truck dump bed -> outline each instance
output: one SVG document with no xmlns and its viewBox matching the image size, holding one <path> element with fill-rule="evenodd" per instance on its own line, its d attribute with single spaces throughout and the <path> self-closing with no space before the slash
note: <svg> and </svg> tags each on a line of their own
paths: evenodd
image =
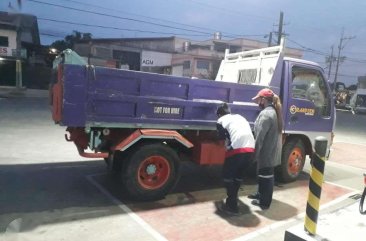
<svg viewBox="0 0 366 241">
<path fill-rule="evenodd" d="M 250 99 L 264 86 L 217 82 L 212 80 L 194 79 L 149 73 L 89 66 L 85 65 L 77 65 L 65 64 L 59 66 L 58 80 L 53 89 L 53 119 L 62 126 L 80 127 L 140 128 L 189 129 L 206 130 L 215 129 L 216 118 L 216 110 L 219 104 L 223 102 L 229 103 L 233 113 L 243 114 L 249 122 L 253 122 L 259 111 L 257 105 Z M 276 91 L 277 87 L 270 87 Z"/>
</svg>

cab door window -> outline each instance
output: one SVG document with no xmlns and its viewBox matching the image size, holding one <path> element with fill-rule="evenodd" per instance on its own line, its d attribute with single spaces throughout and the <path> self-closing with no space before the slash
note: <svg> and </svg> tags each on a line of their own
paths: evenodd
<svg viewBox="0 0 366 241">
<path fill-rule="evenodd" d="M 314 104 L 316 112 L 320 115 L 325 116 L 330 116 L 330 105 L 328 96 L 328 92 L 326 87 L 326 83 L 320 71 L 314 69 L 310 69 L 298 66 L 292 66 L 292 97 L 295 98 L 302 99 L 310 101 Z"/>
</svg>

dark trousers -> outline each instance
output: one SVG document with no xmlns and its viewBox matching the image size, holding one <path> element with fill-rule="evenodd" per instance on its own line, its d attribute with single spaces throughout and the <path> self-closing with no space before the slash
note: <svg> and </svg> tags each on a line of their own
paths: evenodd
<svg viewBox="0 0 366 241">
<path fill-rule="evenodd" d="M 226 205 L 230 208 L 234 210 L 238 209 L 237 205 L 238 193 L 243 177 L 244 172 L 249 166 L 251 162 L 252 158 L 252 153 L 239 153 L 225 159 L 223 170 L 223 179 L 227 194 Z"/>
<path fill-rule="evenodd" d="M 258 170 L 258 191 L 260 199 L 259 200 L 260 205 L 267 207 L 270 207 L 272 201 L 274 182 L 274 168 L 272 167 L 267 167 Z"/>
</svg>

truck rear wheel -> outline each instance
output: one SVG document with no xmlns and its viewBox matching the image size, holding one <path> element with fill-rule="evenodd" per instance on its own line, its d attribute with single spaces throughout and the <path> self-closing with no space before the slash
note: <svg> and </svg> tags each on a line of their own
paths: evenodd
<svg viewBox="0 0 366 241">
<path fill-rule="evenodd" d="M 130 197 L 136 200 L 155 200 L 163 198 L 174 186 L 178 179 L 179 161 L 179 156 L 171 148 L 166 145 L 158 143 L 160 144 L 153 144 L 143 145 L 133 152 L 122 171 L 122 182 Z"/>
<path fill-rule="evenodd" d="M 116 151 L 115 152 L 110 154 L 108 158 L 104 158 L 105 161 L 107 165 L 107 170 L 110 175 L 114 178 L 116 178 L 120 177 L 120 174 L 122 169 L 122 165 L 124 158 L 123 158 L 124 156 L 122 152 Z"/>
<path fill-rule="evenodd" d="M 296 180 L 300 174 L 304 166 L 305 160 L 305 148 L 303 143 L 300 139 L 294 138 L 296 139 L 291 139 L 283 145 L 282 153 L 281 166 L 277 170 L 278 176 L 282 182 L 292 182 Z"/>
</svg>

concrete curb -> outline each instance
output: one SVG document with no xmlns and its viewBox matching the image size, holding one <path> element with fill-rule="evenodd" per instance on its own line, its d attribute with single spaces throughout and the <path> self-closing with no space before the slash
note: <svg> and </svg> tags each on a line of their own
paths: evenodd
<svg viewBox="0 0 366 241">
<path fill-rule="evenodd" d="M 0 97 L 3 98 L 48 98 L 48 90 L 33 89 L 21 88 L 19 89 L 15 87 L 1 86 L 0 87 Z"/>
</svg>

